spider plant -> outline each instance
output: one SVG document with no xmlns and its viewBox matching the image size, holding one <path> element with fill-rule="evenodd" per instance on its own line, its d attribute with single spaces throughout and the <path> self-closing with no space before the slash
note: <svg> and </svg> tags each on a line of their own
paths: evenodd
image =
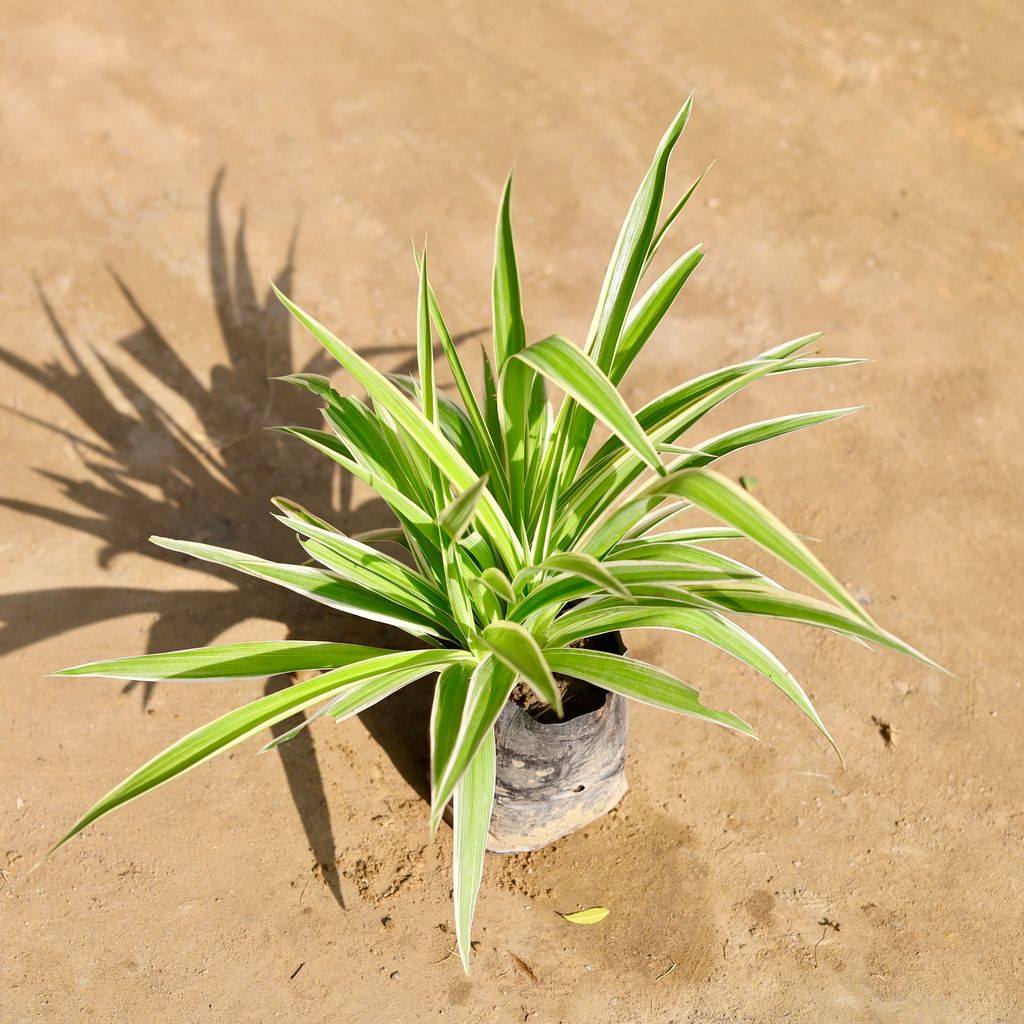
<svg viewBox="0 0 1024 1024">
<path fill-rule="evenodd" d="M 189 734 L 138 770 L 94 805 L 54 849 L 104 815 L 297 712 L 317 709 L 263 749 L 285 742 L 318 717 L 343 721 L 424 676 L 437 676 L 430 729 L 431 833 L 452 804 L 455 920 L 459 952 L 468 971 L 471 923 L 480 883 L 495 783 L 494 722 L 520 679 L 558 715 L 563 710 L 556 675 L 580 679 L 611 692 L 751 735 L 751 727 L 734 713 L 705 706 L 693 686 L 644 661 L 582 648 L 577 642 L 604 632 L 638 628 L 672 629 L 701 638 L 757 671 L 784 694 L 833 742 L 806 694 L 779 659 L 734 620 L 756 615 L 818 626 L 929 661 L 873 621 L 798 537 L 744 490 L 708 467 L 731 452 L 854 412 L 846 408 L 780 416 L 679 445 L 711 410 L 765 376 L 847 365 L 857 360 L 823 357 L 811 349 L 822 335 L 806 335 L 676 386 L 634 412 L 617 388 L 703 256 L 699 245 L 682 254 L 642 292 L 641 283 L 697 183 L 662 217 L 661 211 L 670 157 L 690 115 L 689 99 L 663 137 L 622 225 L 587 338 L 581 346 L 557 335 L 527 344 L 506 183 L 498 214 L 493 282 L 493 353 L 484 355 L 482 393 L 473 390 L 429 281 L 426 252 L 418 253 L 417 376 L 387 376 L 279 292 L 281 302 L 367 394 L 367 401 L 341 391 L 325 375 L 299 374 L 283 378 L 320 398 L 327 429 L 282 428 L 369 485 L 393 510 L 395 525 L 351 538 L 292 500 L 275 499 L 276 516 L 296 537 L 308 560 L 287 565 L 212 545 L 154 537 L 154 543 L 282 586 L 341 611 L 397 626 L 414 640 L 414 649 L 389 650 L 338 642 L 278 641 L 230 644 L 86 664 L 57 673 L 151 681 L 232 679 L 317 670 L 319 675 L 254 701 Z M 825 599 L 802 596 L 710 545 L 742 538 L 755 543 L 815 585 Z M 442 395 L 435 379 L 434 342 L 443 350 L 459 398 Z M 687 510 L 701 510 L 722 525 L 656 530 Z M 388 543 L 405 548 L 401 559 L 380 549 Z M 556 409 L 549 400 L 549 385 L 561 395 Z M 589 446 L 598 423 L 604 440 Z"/>
</svg>

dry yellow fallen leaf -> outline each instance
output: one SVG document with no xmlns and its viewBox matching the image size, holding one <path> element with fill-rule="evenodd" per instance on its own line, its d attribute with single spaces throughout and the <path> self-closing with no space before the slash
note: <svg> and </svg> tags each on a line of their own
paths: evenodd
<svg viewBox="0 0 1024 1024">
<path fill-rule="evenodd" d="M 595 924 L 603 920 L 609 913 L 609 909 L 604 907 L 594 907 L 567 914 L 560 914 L 563 919 L 571 923 L 588 925 Z"/>
</svg>

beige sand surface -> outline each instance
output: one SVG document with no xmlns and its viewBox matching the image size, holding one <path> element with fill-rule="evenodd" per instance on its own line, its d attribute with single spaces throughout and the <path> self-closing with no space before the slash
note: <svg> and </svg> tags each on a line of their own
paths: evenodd
<svg viewBox="0 0 1024 1024">
<path fill-rule="evenodd" d="M 1008 3 L 531 3 L 30 3 L 5 0 L 0 17 L 0 276 L 3 474 L 3 713 L 0 717 L 0 1022 L 526 1021 L 531 1022 L 1015 1022 L 1022 1019 L 1022 780 L 1021 301 L 1024 111 L 1021 7 Z M 260 758 L 251 743 L 104 821 L 33 875 L 28 867 L 92 800 L 183 732 L 262 692 L 263 683 L 142 687 L 43 678 L 52 668 L 89 659 L 229 639 L 294 636 L 384 641 L 383 634 L 147 547 L 152 532 L 289 555 L 293 542 L 268 516 L 267 498 L 284 492 L 357 528 L 379 521 L 379 508 L 262 426 L 315 417 L 311 404 L 264 379 L 316 359 L 314 343 L 289 331 L 263 283 L 278 274 L 302 304 L 388 368 L 408 363 L 415 298 L 408 238 L 430 232 L 434 281 L 470 355 L 486 325 L 494 206 L 507 168 L 517 165 L 515 213 L 530 333 L 584 334 L 618 224 L 662 129 L 691 88 L 698 106 L 672 172 L 675 191 L 718 160 L 674 242 L 705 241 L 710 254 L 625 389 L 634 404 L 674 382 L 814 328 L 829 331 L 828 352 L 872 359 L 854 369 L 767 383 L 732 404 L 717 426 L 807 409 L 867 403 L 866 413 L 745 454 L 727 468 L 759 478 L 757 495 L 804 534 L 882 622 L 950 667 L 959 679 L 801 629 L 762 629 L 810 690 L 847 756 L 846 771 L 780 695 L 702 647 L 658 633 L 632 640 L 637 653 L 673 669 L 756 724 L 759 745 L 645 708 L 633 715 L 629 795 L 614 816 L 534 856 L 489 859 L 477 920 L 480 944 L 471 981 L 451 954 L 447 833 L 430 846 L 421 789 L 424 696 L 412 696 Z M 574 928 L 554 913 L 597 904 L 612 908 L 602 925 Z"/>
</svg>

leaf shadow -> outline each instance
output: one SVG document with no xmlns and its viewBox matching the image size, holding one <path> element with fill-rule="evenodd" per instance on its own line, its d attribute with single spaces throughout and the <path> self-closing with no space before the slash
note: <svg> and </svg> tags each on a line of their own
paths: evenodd
<svg viewBox="0 0 1024 1024">
<path fill-rule="evenodd" d="M 290 592 L 149 544 L 155 534 L 241 548 L 275 560 L 297 560 L 295 538 L 268 514 L 269 498 L 278 493 L 294 496 L 350 533 L 390 524 L 390 513 L 379 498 L 354 507 L 350 477 L 300 443 L 263 428 L 270 424 L 310 422 L 316 410 L 301 390 L 269 379 L 297 372 L 331 373 L 337 367 L 323 351 L 300 363 L 291 339 L 291 318 L 269 291 L 256 288 L 248 253 L 244 207 L 230 240 L 221 213 L 222 169 L 208 192 L 206 257 L 224 359 L 209 367 L 208 381 L 176 351 L 168 333 L 148 315 L 126 280 L 109 270 L 139 327 L 102 349 L 75 342 L 40 282 L 35 284 L 60 355 L 33 361 L 12 348 L 0 347 L 0 362 L 58 399 L 82 426 L 73 430 L 5 406 L 9 414 L 73 445 L 82 469 L 76 476 L 38 467 L 39 476 L 62 493 L 60 503 L 0 496 L 0 506 L 99 540 L 98 567 L 113 584 L 63 587 L 0 595 L 0 654 L 56 638 L 71 630 L 146 611 L 154 618 L 145 642 L 147 652 L 206 645 L 249 618 L 283 623 L 289 639 L 339 640 L 381 646 L 406 647 L 408 638 L 395 630 L 327 609 Z M 312 732 L 306 728 L 277 750 L 314 859 L 314 869 L 342 908 L 338 854 Z M 364 723 L 408 782 L 423 796 L 426 723 L 421 686 L 363 715 Z M 174 590 L 117 585 L 119 557 L 139 555 L 158 565 L 186 566 L 231 588 Z M 393 369 L 404 374 L 416 369 L 412 345 L 362 348 L 364 357 L 405 355 Z M 287 294 L 294 289 L 297 225 L 275 282 Z M 123 692 L 138 691 L 144 709 L 156 683 L 127 683 Z M 161 402 L 149 376 L 174 393 L 175 403 Z M 267 679 L 267 694 L 291 684 L 288 676 Z M 191 425 L 180 423 L 169 406 L 186 404 Z M 283 722 L 271 731 L 280 736 L 293 722 Z M 481 332 L 475 329 L 456 338 L 458 344 Z"/>
</svg>

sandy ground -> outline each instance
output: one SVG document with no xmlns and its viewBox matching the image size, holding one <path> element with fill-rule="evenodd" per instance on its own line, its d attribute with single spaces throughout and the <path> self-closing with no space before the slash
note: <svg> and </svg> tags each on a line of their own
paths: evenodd
<svg viewBox="0 0 1024 1024">
<path fill-rule="evenodd" d="M 617 1022 L 1012 1022 L 1022 1019 L 1022 735 L 1020 570 L 1022 158 L 1021 9 L 998 3 L 529 4 L 296 2 L 291 4 L 5 3 L 0 41 L 3 556 L 0 1022 L 460 1021 Z M 515 215 L 531 333 L 584 334 L 618 224 L 663 127 L 691 88 L 699 100 L 671 178 L 678 192 L 714 158 L 718 161 L 674 242 L 705 241 L 711 254 L 625 389 L 636 403 L 674 382 L 814 328 L 829 331 L 828 352 L 872 359 L 851 370 L 768 383 L 732 404 L 722 425 L 807 409 L 866 403 L 866 413 L 745 454 L 728 471 L 758 477 L 758 496 L 805 534 L 883 623 L 952 668 L 958 679 L 799 628 L 763 630 L 810 690 L 848 758 L 844 772 L 808 724 L 772 690 L 701 647 L 659 634 L 631 639 L 635 651 L 699 683 L 713 703 L 745 713 L 761 733 L 759 745 L 645 708 L 633 714 L 628 795 L 616 814 L 532 857 L 489 858 L 479 910 L 476 970 L 468 981 L 451 950 L 447 833 L 430 846 L 422 793 L 424 691 L 260 758 L 251 744 L 107 819 L 34 875 L 27 869 L 88 803 L 177 736 L 263 691 L 263 683 L 137 687 L 43 678 L 52 668 L 89 659 L 231 639 L 291 636 L 386 641 L 382 633 L 158 552 L 144 538 L 158 532 L 288 556 L 293 542 L 267 515 L 267 498 L 284 492 L 357 528 L 380 521 L 380 508 L 261 426 L 315 417 L 311 405 L 264 379 L 317 359 L 264 297 L 273 274 L 309 309 L 391 369 L 409 361 L 415 294 L 408 238 L 430 232 L 434 281 L 469 356 L 489 321 L 488 282 L 494 206 L 507 168 L 517 165 Z M 571 926 L 554 913 L 599 904 L 612 909 L 601 926 Z"/>
</svg>

